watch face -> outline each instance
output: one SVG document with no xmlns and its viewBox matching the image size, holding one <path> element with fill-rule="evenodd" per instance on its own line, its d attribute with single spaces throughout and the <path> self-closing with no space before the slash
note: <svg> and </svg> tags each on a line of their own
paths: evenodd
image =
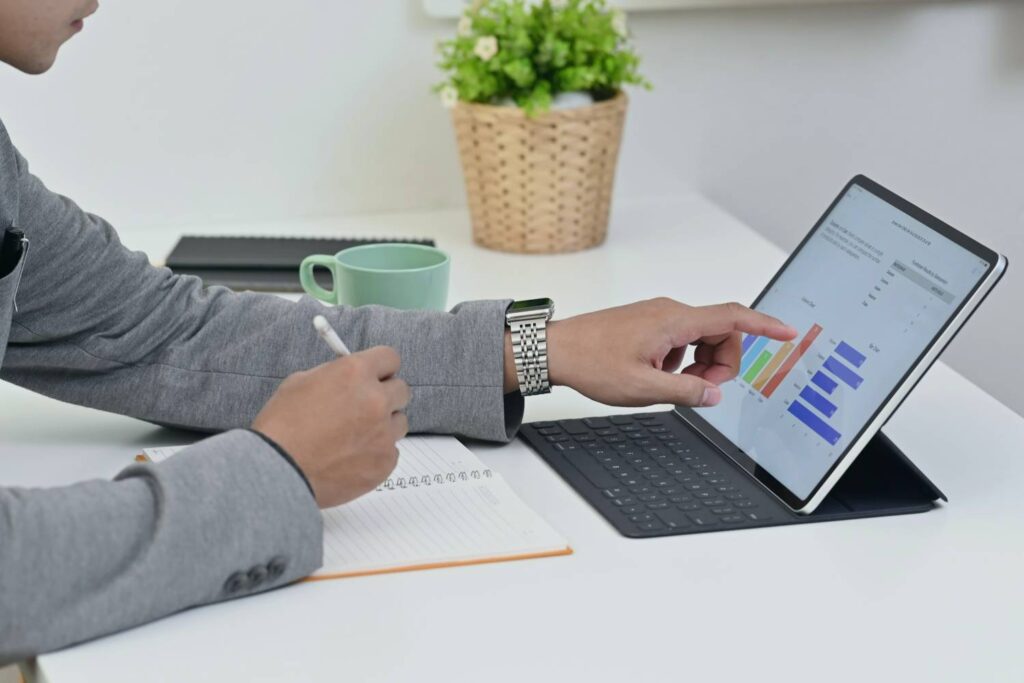
<svg viewBox="0 0 1024 683">
<path fill-rule="evenodd" d="M 528 300 L 516 301 L 512 303 L 509 309 L 511 311 L 519 311 L 537 308 L 552 308 L 554 304 L 550 298 L 539 298 Z"/>
</svg>

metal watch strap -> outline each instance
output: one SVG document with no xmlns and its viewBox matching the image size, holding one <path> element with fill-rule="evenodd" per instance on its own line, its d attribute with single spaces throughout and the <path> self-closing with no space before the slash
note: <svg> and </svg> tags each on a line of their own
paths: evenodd
<svg viewBox="0 0 1024 683">
<path fill-rule="evenodd" d="M 528 396 L 550 392 L 547 350 L 546 321 L 544 317 L 519 321 L 509 321 L 514 362 L 522 396 Z"/>
</svg>

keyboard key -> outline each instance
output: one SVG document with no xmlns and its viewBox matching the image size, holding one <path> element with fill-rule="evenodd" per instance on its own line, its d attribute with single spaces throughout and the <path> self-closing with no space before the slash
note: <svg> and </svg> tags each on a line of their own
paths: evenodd
<svg viewBox="0 0 1024 683">
<path fill-rule="evenodd" d="M 644 440 L 648 438 L 645 432 L 639 431 L 634 432 L 626 432 L 627 436 L 631 439 L 636 440 Z M 620 431 L 627 431 L 624 429 Z"/>
<path fill-rule="evenodd" d="M 641 494 L 652 493 L 653 491 L 649 486 L 643 485 L 633 486 L 629 488 L 630 493 L 637 494 Z"/>
<path fill-rule="evenodd" d="M 646 504 L 647 509 L 652 510 L 656 510 L 665 509 L 669 508 L 669 504 L 665 501 L 659 501 Z"/>
<path fill-rule="evenodd" d="M 745 520 L 744 516 L 737 514 L 732 515 L 726 515 L 719 518 L 723 523 L 732 524 L 736 524 L 744 522 Z"/>
<path fill-rule="evenodd" d="M 726 501 L 725 501 L 720 498 L 713 498 L 700 501 L 706 506 L 709 507 L 718 507 L 726 505 Z"/>
<path fill-rule="evenodd" d="M 635 505 L 638 503 L 637 499 L 631 496 L 628 496 L 620 498 L 612 499 L 611 502 L 615 505 L 619 507 L 623 507 Z"/>
<path fill-rule="evenodd" d="M 659 423 L 661 415 L 651 414 L 640 414 L 638 415 L 634 415 L 634 418 L 639 422 L 647 424 L 650 423 Z"/>
<path fill-rule="evenodd" d="M 693 524 L 699 527 L 707 527 L 717 525 L 717 520 L 706 513 L 700 512 L 693 512 L 688 514 L 688 517 Z"/>
<path fill-rule="evenodd" d="M 741 500 L 747 497 L 742 493 L 736 492 L 734 493 L 724 493 L 724 497 L 729 500 Z"/>
<path fill-rule="evenodd" d="M 628 515 L 641 513 L 644 511 L 644 507 L 641 505 L 635 505 L 633 506 L 629 506 L 618 508 L 621 512 Z"/>
<path fill-rule="evenodd" d="M 587 433 L 585 434 L 580 434 L 573 437 L 575 441 L 580 443 L 593 442 L 597 441 L 596 437 L 591 434 Z"/>
<path fill-rule="evenodd" d="M 565 434 L 554 434 L 556 435 L 545 436 L 546 440 L 550 443 L 557 443 L 564 442 L 570 440 L 570 436 Z"/>
<path fill-rule="evenodd" d="M 584 424 L 592 429 L 603 429 L 612 426 L 608 419 L 599 417 L 595 417 L 593 418 L 587 418 L 583 420 Z"/>
<path fill-rule="evenodd" d="M 636 514 L 629 517 L 630 521 L 638 523 L 642 522 L 651 521 L 655 519 L 654 515 L 649 513 L 645 513 L 641 514 Z"/>
<path fill-rule="evenodd" d="M 658 501 L 664 499 L 661 495 L 657 493 L 650 493 L 637 496 L 638 500 L 645 502 L 653 502 Z"/>
<path fill-rule="evenodd" d="M 624 472 L 625 466 L 619 462 L 616 461 L 614 462 L 603 463 L 604 468 L 614 474 L 623 470 Z"/>
<path fill-rule="evenodd" d="M 717 489 L 720 492 L 729 492 L 736 491 L 735 487 L 730 485 L 726 485 L 722 486 L 718 486 Z"/>
<path fill-rule="evenodd" d="M 664 527 L 660 522 L 654 521 L 639 524 L 638 527 L 640 530 L 647 531 L 654 531 L 663 529 Z"/>
<path fill-rule="evenodd" d="M 668 442 L 675 438 L 673 434 L 658 434 L 655 438 L 663 442 L 662 445 L 668 448 Z"/>
<path fill-rule="evenodd" d="M 670 495 L 675 495 L 681 492 L 682 488 L 673 483 L 669 482 L 668 486 L 664 487 L 658 486 L 662 494 L 672 496 Z"/>
<path fill-rule="evenodd" d="M 687 515 L 681 511 L 668 509 L 659 511 L 655 514 L 668 528 L 672 529 L 683 528 L 691 525 Z"/>
<path fill-rule="evenodd" d="M 661 472 L 655 471 L 653 472 L 647 472 L 642 474 L 643 478 L 647 479 L 651 481 L 662 479 L 664 475 Z"/>
<path fill-rule="evenodd" d="M 546 427 L 538 428 L 537 431 L 538 433 L 546 436 L 549 435 L 562 433 L 563 429 L 556 425 Z"/>
<path fill-rule="evenodd" d="M 772 515 L 761 512 L 747 511 L 749 512 L 744 513 L 747 519 L 751 521 L 758 522 L 768 521 L 772 519 Z"/>
<path fill-rule="evenodd" d="M 630 474 L 630 476 L 624 476 L 620 477 L 620 481 L 623 485 L 632 487 L 640 483 L 638 479 L 633 478 Z"/>
<path fill-rule="evenodd" d="M 683 485 L 683 488 L 688 491 L 701 491 L 705 488 L 702 484 L 696 483 L 688 483 Z M 706 492 L 706 494 L 700 497 L 707 498 L 712 496 L 711 492 Z"/>
<path fill-rule="evenodd" d="M 681 503 L 686 502 L 692 500 L 691 496 L 684 494 L 677 494 L 669 497 L 669 501 L 673 503 Z"/>
<path fill-rule="evenodd" d="M 716 495 L 714 492 L 702 490 L 698 490 L 693 493 L 694 497 L 703 500 L 714 499 Z"/>
<path fill-rule="evenodd" d="M 625 425 L 632 424 L 634 420 L 632 416 L 628 415 L 619 415 L 615 416 L 612 416 L 608 418 L 611 423 L 617 425 Z"/>
<path fill-rule="evenodd" d="M 613 487 L 615 488 L 606 489 L 602 491 L 603 495 L 608 498 L 619 498 L 627 494 L 627 489 L 620 487 Z"/>
<path fill-rule="evenodd" d="M 705 477 L 705 483 L 715 486 L 719 485 L 723 485 L 727 480 L 723 478 L 719 477 Z"/>
<path fill-rule="evenodd" d="M 691 511 L 700 510 L 701 506 L 699 502 L 691 500 L 677 505 L 677 509 L 685 511 Z"/>
<path fill-rule="evenodd" d="M 653 426 L 648 428 L 648 432 L 656 434 L 669 432 L 667 428 L 662 426 Z"/>
<path fill-rule="evenodd" d="M 731 506 L 718 506 L 711 509 L 712 512 L 717 515 L 721 515 L 732 514 L 736 512 L 735 508 Z"/>
<path fill-rule="evenodd" d="M 624 436 L 620 435 L 609 436 L 605 437 L 604 441 L 609 444 L 615 444 L 624 443 L 626 440 Z"/>
<path fill-rule="evenodd" d="M 668 495 L 668 490 L 676 490 L 675 483 L 671 481 L 664 479 L 658 480 L 652 480 L 652 485 L 660 490 L 664 494 Z"/>
<path fill-rule="evenodd" d="M 662 448 L 655 446 L 648 446 L 644 447 L 643 451 L 648 454 L 655 455 L 660 454 L 664 452 Z M 559 438 L 565 440 L 569 437 L 548 437 L 550 441 L 550 439 L 555 438 Z"/>
<path fill-rule="evenodd" d="M 628 433 L 641 431 L 642 427 L 632 424 L 629 425 L 621 426 L 620 429 L 621 432 Z"/>
<path fill-rule="evenodd" d="M 581 472 L 586 479 L 595 486 L 602 489 L 609 489 L 618 486 L 619 482 L 599 464 L 588 458 L 582 457 L 567 458 L 568 461 Z"/>
<path fill-rule="evenodd" d="M 577 444 L 570 442 L 565 443 L 559 443 L 554 446 L 557 450 L 562 452 L 579 450 L 579 446 Z"/>
<path fill-rule="evenodd" d="M 739 500 L 734 503 L 735 507 L 743 509 L 755 507 L 757 506 L 757 503 L 749 500 Z"/>
<path fill-rule="evenodd" d="M 561 423 L 561 425 L 566 432 L 572 435 L 589 434 L 590 429 L 579 420 L 567 420 Z"/>
</svg>

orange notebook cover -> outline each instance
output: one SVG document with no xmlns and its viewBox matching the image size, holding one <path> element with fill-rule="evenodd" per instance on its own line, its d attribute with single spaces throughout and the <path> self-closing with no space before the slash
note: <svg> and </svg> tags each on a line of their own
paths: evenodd
<svg viewBox="0 0 1024 683">
<path fill-rule="evenodd" d="M 489 469 L 456 438 L 440 436 L 415 436 L 399 441 L 399 465 L 389 478 L 374 491 L 348 504 L 324 510 L 324 564 L 308 581 L 566 555 L 572 552 L 566 540 L 520 499 L 499 474 Z M 171 456 L 182 447 L 148 448 L 141 457 L 157 462 Z"/>
</svg>

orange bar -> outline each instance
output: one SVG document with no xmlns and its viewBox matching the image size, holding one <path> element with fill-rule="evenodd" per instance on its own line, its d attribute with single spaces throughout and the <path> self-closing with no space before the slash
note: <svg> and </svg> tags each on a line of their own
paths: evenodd
<svg viewBox="0 0 1024 683">
<path fill-rule="evenodd" d="M 822 330 L 820 325 L 814 324 L 803 338 L 798 346 L 763 389 L 762 394 L 766 397 L 770 397 L 781 384 L 787 375 L 813 343 Z"/>
<path fill-rule="evenodd" d="M 765 367 L 752 384 L 752 387 L 756 390 L 761 390 L 765 384 L 786 358 L 788 354 L 792 351 L 794 344 L 790 342 L 786 342 L 779 350 L 772 359 Z"/>
</svg>

